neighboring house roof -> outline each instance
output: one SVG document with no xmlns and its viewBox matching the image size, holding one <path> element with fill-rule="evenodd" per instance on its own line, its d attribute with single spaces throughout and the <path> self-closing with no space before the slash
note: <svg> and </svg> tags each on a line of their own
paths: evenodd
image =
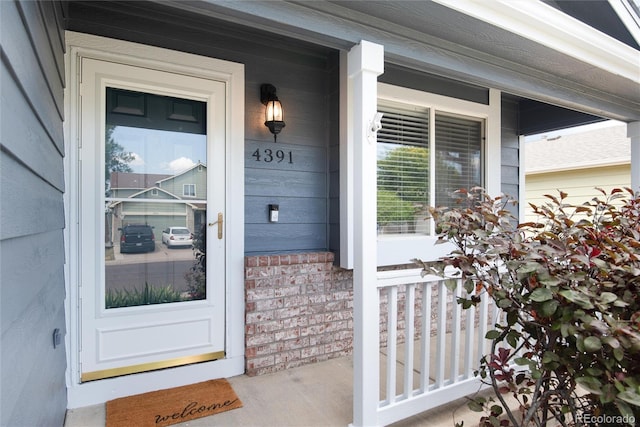
<svg viewBox="0 0 640 427">
<path fill-rule="evenodd" d="M 165 178 L 159 180 L 154 184 L 159 184 L 160 186 L 163 181 L 165 181 L 170 180 L 185 174 L 198 167 L 202 167 L 206 168 L 205 164 L 199 161 L 195 164 L 195 165 L 189 168 L 174 175 L 170 175 L 165 177 Z"/>
<path fill-rule="evenodd" d="M 141 196 L 154 190 L 161 192 L 169 196 L 169 199 L 182 200 L 182 199 L 174 194 L 167 191 L 161 188 L 155 187 L 151 187 L 140 191 L 128 197 L 130 199 L 137 199 Z M 123 202 L 123 200 L 118 201 L 114 202 L 109 206 L 113 207 Z M 154 199 L 145 199 L 143 196 L 143 199 L 148 200 L 156 200 Z M 191 203 L 186 203 L 189 204 Z"/>
<path fill-rule="evenodd" d="M 140 198 L 139 196 L 143 195 L 150 192 L 155 191 L 160 192 L 167 195 L 170 199 L 175 199 L 180 200 L 180 197 L 164 189 L 156 187 L 151 187 L 153 188 L 148 188 L 140 191 L 128 197 L 129 198 Z M 145 196 L 141 198 L 145 199 Z"/>
<path fill-rule="evenodd" d="M 173 175 L 163 174 L 145 174 L 139 173 L 117 172 L 112 172 L 110 182 L 110 187 L 117 189 L 134 188 L 143 189 L 155 186 L 156 182 L 173 177 Z"/>
<path fill-rule="evenodd" d="M 622 124 L 578 133 L 568 134 L 552 138 L 545 138 L 525 143 L 525 174 L 533 174 L 585 168 L 630 164 L 631 157 L 630 150 L 630 140 L 626 135 L 626 125 Z"/>
</svg>

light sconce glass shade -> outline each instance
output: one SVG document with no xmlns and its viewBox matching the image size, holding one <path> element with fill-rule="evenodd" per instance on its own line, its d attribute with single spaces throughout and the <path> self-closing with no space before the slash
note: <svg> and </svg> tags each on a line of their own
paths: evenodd
<svg viewBox="0 0 640 427">
<path fill-rule="evenodd" d="M 265 122 L 276 121 L 283 121 L 283 112 L 281 102 L 276 99 L 268 102 L 265 111 Z"/>
<path fill-rule="evenodd" d="M 271 133 L 274 134 L 274 142 L 277 142 L 277 134 L 285 127 L 284 114 L 281 102 L 278 99 L 276 95 L 276 88 L 270 84 L 263 84 L 261 87 L 261 101 L 265 106 L 265 120 L 264 124 L 268 127 Z"/>
</svg>

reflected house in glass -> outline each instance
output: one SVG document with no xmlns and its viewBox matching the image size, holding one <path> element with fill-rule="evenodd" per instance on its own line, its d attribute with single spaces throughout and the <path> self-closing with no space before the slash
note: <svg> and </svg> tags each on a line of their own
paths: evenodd
<svg viewBox="0 0 640 427">
<path fill-rule="evenodd" d="M 199 162 L 192 167 L 175 175 L 130 173 L 124 172 L 115 172 L 111 173 L 109 201 L 107 211 L 107 218 L 106 243 L 117 242 L 118 236 L 118 229 L 130 224 L 145 224 L 153 226 L 156 234 L 167 227 L 176 226 L 186 227 L 193 232 L 197 232 L 205 221 L 206 203 L 206 165 Z"/>
</svg>

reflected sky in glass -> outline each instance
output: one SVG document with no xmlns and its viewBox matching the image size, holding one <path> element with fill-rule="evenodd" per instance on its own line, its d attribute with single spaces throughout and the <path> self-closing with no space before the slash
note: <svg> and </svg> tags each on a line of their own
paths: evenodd
<svg viewBox="0 0 640 427">
<path fill-rule="evenodd" d="M 134 160 L 128 164 L 134 173 L 163 174 L 177 174 L 194 166 L 199 162 L 206 164 L 206 135 L 178 132 L 122 126 L 117 126 L 112 135 L 114 141 L 122 146 L 124 151 L 132 153 Z"/>
</svg>

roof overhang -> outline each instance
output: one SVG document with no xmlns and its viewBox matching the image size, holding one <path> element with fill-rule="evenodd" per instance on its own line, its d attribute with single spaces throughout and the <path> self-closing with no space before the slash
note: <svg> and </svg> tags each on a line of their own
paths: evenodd
<svg viewBox="0 0 640 427">
<path fill-rule="evenodd" d="M 623 77 L 640 84 L 640 52 L 621 42 L 568 15 L 558 11 L 545 3 L 527 0 L 496 0 L 479 2 L 468 0 L 432 0 L 450 8 L 520 36 L 609 73 Z"/>
<path fill-rule="evenodd" d="M 640 52 L 542 2 L 502 0 L 479 2 L 463 0 L 439 0 L 432 2 L 383 1 L 352 2 L 348 1 L 192 1 L 169 0 L 161 3 L 195 13 L 346 51 L 363 39 L 384 45 L 386 61 L 418 70 L 505 91 L 512 94 L 594 115 L 628 122 L 640 120 Z"/>
</svg>

